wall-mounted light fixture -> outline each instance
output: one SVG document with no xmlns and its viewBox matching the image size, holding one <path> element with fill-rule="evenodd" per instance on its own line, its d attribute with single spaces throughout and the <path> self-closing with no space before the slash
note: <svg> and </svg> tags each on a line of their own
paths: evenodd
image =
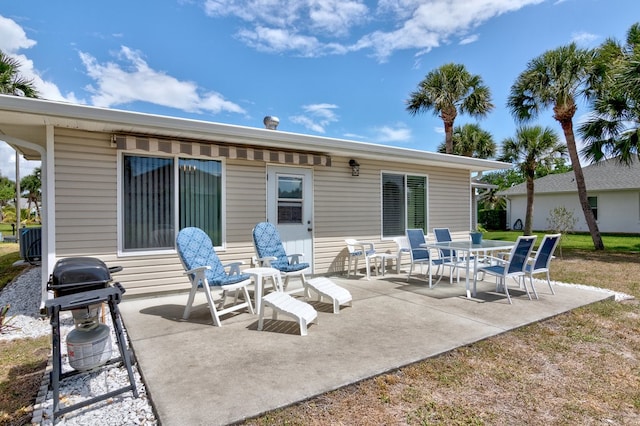
<svg viewBox="0 0 640 426">
<path fill-rule="evenodd" d="M 360 165 L 355 159 L 351 159 L 349 162 L 349 166 L 351 167 L 352 171 L 352 176 L 359 176 L 359 169 Z"/>
</svg>

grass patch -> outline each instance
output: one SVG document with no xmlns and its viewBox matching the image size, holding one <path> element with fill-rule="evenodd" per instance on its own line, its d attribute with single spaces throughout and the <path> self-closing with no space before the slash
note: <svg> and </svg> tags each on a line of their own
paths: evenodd
<svg viewBox="0 0 640 426">
<path fill-rule="evenodd" d="M 605 251 L 614 252 L 640 252 L 640 237 L 635 234 L 601 234 L 602 239 L 605 246 Z M 565 249 L 576 250 L 582 250 L 593 251 L 594 247 L 590 233 L 572 233 L 570 234 L 564 234 L 561 241 L 561 247 L 564 252 Z M 484 238 L 489 239 L 515 241 L 517 237 L 523 235 L 522 231 L 488 231 L 484 233 Z M 538 237 L 535 243 L 539 244 L 546 232 L 534 232 Z"/>
<path fill-rule="evenodd" d="M 43 336 L 36 339 L 25 339 L 9 341 L 0 341 L 0 425 L 21 425 L 30 423 L 35 398 L 39 389 L 50 351 L 50 336 Z"/>
<path fill-rule="evenodd" d="M 12 266 L 14 262 L 20 260 L 19 249 L 18 244 L 14 243 L 0 243 L 0 291 L 8 284 L 14 280 L 18 275 L 24 271 L 25 266 L 15 267 Z"/>
</svg>

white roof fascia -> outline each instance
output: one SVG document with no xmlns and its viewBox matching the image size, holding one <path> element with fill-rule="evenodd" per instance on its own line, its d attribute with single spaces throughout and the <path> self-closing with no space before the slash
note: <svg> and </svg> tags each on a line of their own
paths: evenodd
<svg viewBox="0 0 640 426">
<path fill-rule="evenodd" d="M 511 164 L 496 161 L 444 154 L 412 149 L 394 147 L 370 143 L 287 132 L 283 131 L 249 127 L 112 109 L 7 95 L 0 95 L 0 139 L 2 139 L 2 126 L 38 126 L 51 125 L 59 127 L 101 132 L 155 136 L 161 138 L 189 139 L 236 144 L 300 150 L 324 153 L 328 155 L 352 157 L 363 159 L 395 161 L 468 170 L 474 172 L 511 168 Z"/>
</svg>

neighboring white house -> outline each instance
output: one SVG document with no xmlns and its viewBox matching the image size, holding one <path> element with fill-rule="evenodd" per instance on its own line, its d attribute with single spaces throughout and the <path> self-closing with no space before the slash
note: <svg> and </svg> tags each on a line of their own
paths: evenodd
<svg viewBox="0 0 640 426">
<path fill-rule="evenodd" d="M 131 295 L 181 290 L 190 288 L 174 247 L 177 231 L 185 226 L 206 227 L 223 262 L 242 260 L 248 265 L 254 252 L 251 232 L 256 223 L 267 220 L 277 224 L 288 252 L 303 253 L 311 266 L 311 274 L 339 273 L 344 270 L 347 251 L 344 238 L 372 240 L 380 251 L 395 251 L 394 237 L 404 234 L 406 227 L 419 227 L 428 232 L 435 227 L 448 227 L 466 239 L 472 224 L 471 173 L 508 168 L 507 163 L 346 140 L 291 133 L 273 129 L 246 127 L 10 96 L 0 95 L 0 137 L 28 158 L 42 160 L 42 219 L 43 289 L 56 261 L 64 257 L 89 256 L 100 258 L 110 266 L 123 266 L 117 277 Z"/>
<path fill-rule="evenodd" d="M 583 171 L 590 205 L 595 214 L 600 232 L 611 233 L 640 233 L 640 163 L 636 160 L 629 166 L 620 164 L 617 159 L 611 159 L 583 167 Z M 572 212 L 577 220 L 574 230 L 588 232 L 588 228 L 578 198 L 574 172 L 570 171 L 566 173 L 549 175 L 535 180 L 533 230 L 550 230 L 548 219 L 551 210 L 562 206 Z M 497 193 L 507 198 L 507 224 L 510 229 L 516 229 L 524 223 L 526 207 L 526 184 L 523 183 Z"/>
</svg>

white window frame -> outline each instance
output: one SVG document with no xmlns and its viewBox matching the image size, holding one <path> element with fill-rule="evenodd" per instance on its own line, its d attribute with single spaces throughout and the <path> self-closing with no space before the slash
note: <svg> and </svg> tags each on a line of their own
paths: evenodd
<svg viewBox="0 0 640 426">
<path fill-rule="evenodd" d="M 425 235 L 427 234 L 429 227 L 430 214 L 429 209 L 430 202 L 429 199 L 429 175 L 421 173 L 404 172 L 400 172 L 392 170 L 382 170 L 380 173 L 379 189 L 380 187 L 380 234 L 382 240 L 391 240 L 396 237 L 402 236 L 406 235 L 404 234 L 393 236 L 385 236 L 384 231 L 384 194 L 383 187 L 385 174 L 397 175 L 404 176 L 405 187 L 404 190 L 404 207 L 405 217 L 404 216 L 405 231 L 407 226 L 408 204 L 406 185 L 408 176 L 419 177 L 425 177 L 425 212 L 426 216 L 425 221 Z"/>
<path fill-rule="evenodd" d="M 153 152 L 130 150 L 122 150 L 118 152 L 117 165 L 117 257 L 130 257 L 156 255 L 177 254 L 175 247 L 170 249 L 144 250 L 138 250 L 128 251 L 123 249 L 124 239 L 124 226 L 123 191 L 124 191 L 122 178 L 124 159 L 124 155 L 129 155 L 154 158 L 172 158 L 176 166 L 174 169 L 174 185 L 176 185 L 173 200 L 174 206 L 179 206 L 179 193 L 178 189 L 179 183 L 179 171 L 177 165 L 180 159 L 194 159 L 212 161 L 217 161 L 221 163 L 221 235 L 222 246 L 215 246 L 216 251 L 224 251 L 226 248 L 226 203 L 226 162 L 224 157 L 191 156 L 189 155 L 169 155 Z M 180 218 L 178 211 L 174 218 L 174 229 L 178 230 Z"/>
<path fill-rule="evenodd" d="M 591 205 L 590 199 L 595 199 L 595 205 L 596 203 L 595 209 L 596 213 L 594 214 L 596 222 L 598 222 L 599 214 L 599 209 L 598 196 L 588 196 L 588 199 L 589 205 L 593 213 L 593 208 Z"/>
</svg>

